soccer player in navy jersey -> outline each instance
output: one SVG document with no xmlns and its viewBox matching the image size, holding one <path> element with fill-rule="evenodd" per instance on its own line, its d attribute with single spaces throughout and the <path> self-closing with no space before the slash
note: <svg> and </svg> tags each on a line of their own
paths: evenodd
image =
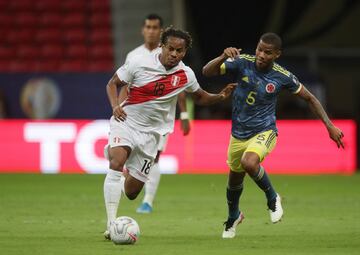
<svg viewBox="0 0 360 255">
<path fill-rule="evenodd" d="M 275 191 L 265 170 L 260 164 L 276 145 L 277 133 L 275 111 L 277 97 L 282 89 L 286 89 L 305 100 L 316 115 L 322 120 L 328 131 L 330 138 L 340 147 L 345 148 L 342 141 L 343 135 L 341 130 L 333 125 L 317 98 L 307 90 L 305 86 L 290 72 L 276 63 L 275 60 L 281 56 L 282 40 L 276 33 L 265 33 L 261 37 L 257 45 L 255 56 L 251 55 L 240 54 L 240 49 L 232 47 L 226 48 L 221 55 L 207 63 L 203 68 L 203 75 L 210 76 L 228 74 L 239 84 L 233 93 L 232 104 L 232 131 L 229 144 L 227 163 L 230 169 L 226 194 L 228 207 L 228 216 L 222 236 L 224 238 L 231 238 L 235 237 L 237 225 L 242 222 L 244 216 L 239 207 L 239 201 L 243 188 L 243 182 L 246 172 L 265 193 L 271 221 L 275 223 L 281 220 L 283 213 L 280 195 Z"/>
</svg>

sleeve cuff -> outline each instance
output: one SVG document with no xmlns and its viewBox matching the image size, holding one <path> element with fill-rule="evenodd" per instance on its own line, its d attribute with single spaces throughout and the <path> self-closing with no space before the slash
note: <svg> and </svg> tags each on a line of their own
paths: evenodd
<svg viewBox="0 0 360 255">
<path fill-rule="evenodd" d="M 302 88 L 304 86 L 300 83 L 299 87 L 298 88 L 295 92 L 292 93 L 294 94 L 298 94 Z"/>
</svg>

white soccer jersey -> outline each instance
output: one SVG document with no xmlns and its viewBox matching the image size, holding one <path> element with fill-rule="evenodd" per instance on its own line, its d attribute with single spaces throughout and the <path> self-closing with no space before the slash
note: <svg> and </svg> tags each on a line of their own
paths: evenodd
<svg viewBox="0 0 360 255">
<path fill-rule="evenodd" d="M 200 88 L 193 71 L 182 62 L 170 70 L 166 70 L 159 60 L 160 52 L 155 54 L 139 55 L 133 57 L 121 67 L 116 72 L 120 80 L 127 83 L 129 88 L 128 98 L 121 104 L 127 114 L 126 122 L 131 126 L 141 131 L 148 132 L 154 132 L 162 135 L 173 132 L 177 98 L 177 95 L 183 91 L 192 93 Z"/>
<path fill-rule="evenodd" d="M 126 57 L 125 62 L 126 62 L 135 56 L 140 55 L 144 56 L 154 54 L 161 52 L 161 48 L 159 47 L 156 48 L 152 50 L 150 50 L 144 46 L 146 45 L 144 44 L 142 44 L 128 53 Z"/>
</svg>

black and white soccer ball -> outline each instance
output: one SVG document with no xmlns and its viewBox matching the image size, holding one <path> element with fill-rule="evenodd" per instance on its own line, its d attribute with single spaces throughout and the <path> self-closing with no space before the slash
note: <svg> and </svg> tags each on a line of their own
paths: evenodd
<svg viewBox="0 0 360 255">
<path fill-rule="evenodd" d="M 133 218 L 125 216 L 120 216 L 122 217 L 118 217 L 115 221 L 111 222 L 110 227 L 110 236 L 112 241 L 116 244 L 134 244 L 138 239 L 140 235 L 140 229 L 138 224 Z"/>
</svg>

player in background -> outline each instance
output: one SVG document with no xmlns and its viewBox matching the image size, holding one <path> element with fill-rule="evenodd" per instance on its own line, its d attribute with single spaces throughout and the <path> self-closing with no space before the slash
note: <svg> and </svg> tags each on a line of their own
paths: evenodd
<svg viewBox="0 0 360 255">
<path fill-rule="evenodd" d="M 104 182 L 104 196 L 107 215 L 107 229 L 116 217 L 118 207 L 122 191 L 131 200 L 135 199 L 141 191 L 148 178 L 157 153 L 158 144 L 161 136 L 173 131 L 177 98 L 179 93 L 184 92 L 191 93 L 196 104 L 209 105 L 221 102 L 229 97 L 237 84 L 229 84 L 218 94 L 211 94 L 201 89 L 191 68 L 185 65 L 182 60 L 191 46 L 192 38 L 187 32 L 170 27 L 163 32 L 161 38 L 161 52 L 144 56 L 139 55 L 132 58 L 117 70 L 106 86 L 108 97 L 113 110 L 113 115 L 110 120 L 109 148 L 110 160 L 109 169 Z M 120 104 L 117 89 L 128 85 L 128 98 Z M 104 237 L 109 238 L 112 234 L 105 230 Z"/>
<path fill-rule="evenodd" d="M 317 98 L 309 92 L 303 84 L 291 73 L 274 61 L 281 56 L 282 40 L 278 35 L 273 33 L 267 33 L 262 35 L 257 45 L 255 56 L 251 55 L 240 54 L 240 49 L 232 47 L 226 48 L 220 56 L 207 63 L 203 68 L 203 75 L 210 76 L 228 74 L 237 81 L 238 85 L 233 94 L 232 99 L 233 106 L 232 111 L 232 131 L 229 144 L 227 163 L 230 169 L 226 193 L 228 208 L 228 216 L 222 236 L 224 238 L 233 238 L 236 234 L 235 229 L 238 224 L 242 222 L 244 216 L 239 207 L 239 200 L 243 190 L 243 182 L 246 172 L 265 193 L 271 220 L 274 224 L 282 219 L 283 211 L 280 195 L 275 191 L 265 170 L 260 164 L 263 160 L 272 150 L 276 143 L 278 133 L 277 133 L 275 112 L 277 96 L 282 89 L 286 89 L 305 100 L 314 113 L 321 119 L 328 131 L 330 138 L 340 147 L 344 147 L 342 140 L 343 134 L 341 130 L 333 125 Z"/>
<path fill-rule="evenodd" d="M 144 43 L 128 53 L 125 62 L 138 55 L 142 55 L 142 56 L 154 54 L 161 52 L 160 43 L 160 37 L 163 30 L 163 21 L 162 17 L 156 14 L 150 14 L 145 17 L 142 28 L 142 34 L 144 41 Z M 160 140 L 157 154 L 151 171 L 148 177 L 148 180 L 145 185 L 145 194 L 141 205 L 135 210 L 139 213 L 151 213 L 153 209 L 153 203 L 160 181 L 161 176 L 159 166 L 159 158 L 162 152 L 165 150 L 168 138 L 168 134 L 160 137 Z M 184 136 L 188 135 L 190 131 L 190 124 L 186 106 L 186 94 L 183 92 L 178 95 L 178 105 L 180 112 L 181 128 Z M 127 98 L 128 94 L 127 86 L 121 88 L 119 95 L 119 103 L 123 102 Z M 108 151 L 109 145 L 107 144 L 104 151 L 105 153 L 105 157 L 108 158 Z"/>
</svg>

